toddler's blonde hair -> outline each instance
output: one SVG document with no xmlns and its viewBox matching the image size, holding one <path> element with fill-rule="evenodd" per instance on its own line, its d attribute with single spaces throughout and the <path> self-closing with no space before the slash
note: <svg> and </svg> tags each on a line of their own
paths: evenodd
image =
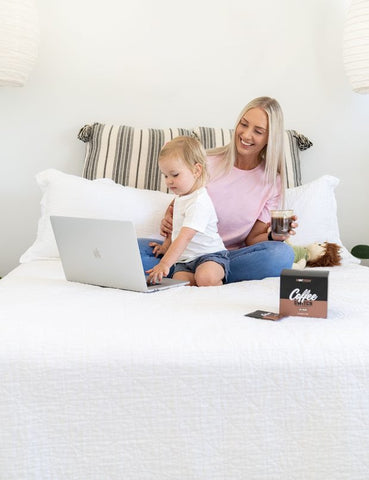
<svg viewBox="0 0 369 480">
<path fill-rule="evenodd" d="M 185 136 L 178 136 L 164 145 L 160 151 L 158 161 L 165 158 L 176 157 L 181 159 L 192 172 L 196 164 L 202 165 L 201 172 L 199 178 L 198 177 L 199 186 L 204 186 L 208 180 L 207 161 L 206 152 L 200 141 L 193 137 Z"/>
</svg>

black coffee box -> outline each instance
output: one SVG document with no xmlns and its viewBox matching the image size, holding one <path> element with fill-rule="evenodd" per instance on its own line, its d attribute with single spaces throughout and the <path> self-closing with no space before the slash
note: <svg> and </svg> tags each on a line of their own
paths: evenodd
<svg viewBox="0 0 369 480">
<path fill-rule="evenodd" d="M 282 316 L 291 316 L 314 317 L 327 318 L 328 302 L 328 278 L 329 272 L 321 270 L 307 270 L 285 269 L 281 271 L 280 282 L 280 307 L 279 314 Z"/>
</svg>

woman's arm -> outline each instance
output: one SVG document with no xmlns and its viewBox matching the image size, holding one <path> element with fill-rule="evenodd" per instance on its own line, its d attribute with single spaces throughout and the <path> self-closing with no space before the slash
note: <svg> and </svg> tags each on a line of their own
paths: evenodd
<svg viewBox="0 0 369 480">
<path fill-rule="evenodd" d="M 259 220 L 257 220 L 251 230 L 248 236 L 246 237 L 245 242 L 246 246 L 248 246 L 261 242 L 268 240 L 268 236 L 269 228 L 270 224 L 262 222 Z M 291 230 L 289 231 L 289 235 L 283 236 L 278 235 L 275 239 L 273 236 L 273 234 L 271 234 L 273 241 L 284 241 L 288 239 L 290 235 L 295 235 L 294 229 L 298 227 L 297 218 L 295 214 L 292 218 L 294 220 L 291 226 Z"/>
<path fill-rule="evenodd" d="M 267 241 L 268 239 L 268 224 L 264 223 L 259 220 L 257 220 L 245 240 L 246 247 L 260 242 Z"/>
<path fill-rule="evenodd" d="M 149 242 L 149 246 L 153 247 L 153 253 L 156 257 L 160 255 L 164 255 L 167 251 L 171 243 L 172 223 L 174 199 L 169 205 L 166 210 L 163 218 L 160 225 L 160 234 L 164 237 L 164 241 L 161 244 L 156 242 Z"/>
<path fill-rule="evenodd" d="M 169 205 L 165 213 L 160 225 L 160 234 L 164 237 L 170 237 L 172 232 L 172 227 L 173 211 L 174 199 Z"/>
</svg>

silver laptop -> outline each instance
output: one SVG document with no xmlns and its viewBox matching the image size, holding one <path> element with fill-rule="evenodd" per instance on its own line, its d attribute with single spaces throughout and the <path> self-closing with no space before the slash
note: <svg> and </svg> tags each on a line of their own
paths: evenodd
<svg viewBox="0 0 369 480">
<path fill-rule="evenodd" d="M 186 285 L 188 282 L 165 278 L 158 284 L 148 285 L 142 263 L 135 230 L 133 223 L 129 221 L 125 221 L 85 218 L 58 216 L 51 216 L 50 218 L 59 252 L 64 272 L 67 280 L 101 286 L 143 292 L 151 292 Z"/>
</svg>

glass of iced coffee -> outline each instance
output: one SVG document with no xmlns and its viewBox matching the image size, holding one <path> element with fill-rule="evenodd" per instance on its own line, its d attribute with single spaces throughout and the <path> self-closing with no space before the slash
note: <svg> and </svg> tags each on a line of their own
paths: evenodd
<svg viewBox="0 0 369 480">
<path fill-rule="evenodd" d="M 293 222 L 293 210 L 289 209 L 285 210 L 281 209 L 279 210 L 271 210 L 271 231 L 274 236 L 288 236 L 291 229 L 291 225 Z"/>
</svg>

